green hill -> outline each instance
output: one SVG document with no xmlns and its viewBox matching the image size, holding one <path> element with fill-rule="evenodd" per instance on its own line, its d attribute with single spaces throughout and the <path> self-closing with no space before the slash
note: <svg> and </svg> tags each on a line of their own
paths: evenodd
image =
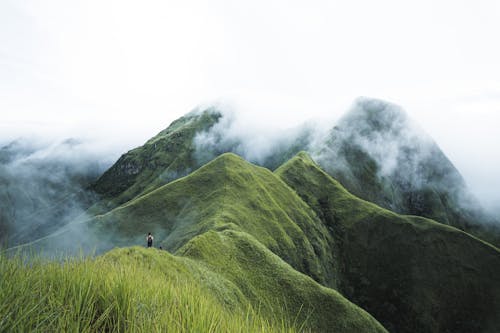
<svg viewBox="0 0 500 333">
<path fill-rule="evenodd" d="M 187 176 L 171 182 L 136 198 L 106 213 L 80 224 L 78 229 L 68 228 L 32 245 L 44 249 L 67 249 L 67 241 L 102 253 L 114 247 L 145 244 L 144 235 L 150 230 L 155 236 L 155 245 L 164 247 L 189 266 L 191 275 L 200 279 L 204 289 L 208 289 L 221 304 L 241 307 L 250 304 L 253 308 L 291 321 L 308 322 L 308 327 L 321 331 L 368 331 L 381 328 L 372 317 L 347 300 L 352 301 L 380 321 L 391 332 L 495 332 L 500 326 L 497 314 L 500 310 L 500 254 L 498 249 L 460 230 L 420 217 L 399 215 L 356 197 L 316 165 L 306 153 L 301 153 L 272 173 L 267 169 L 250 164 L 234 154 L 224 154 Z M 109 253 L 126 253 L 127 248 Z"/>
<path fill-rule="evenodd" d="M 279 318 L 288 322 L 306 323 L 304 327 L 323 332 L 385 332 L 384 328 L 366 312 L 349 301 L 337 292 L 320 284 L 336 285 L 332 253 L 327 231 L 311 209 L 283 182 L 269 170 L 255 166 L 232 154 L 224 154 L 191 174 L 154 190 L 86 223 L 89 230 L 94 232 L 95 239 L 79 237 L 68 229 L 34 244 L 44 248 L 50 245 L 65 247 L 58 239 L 68 239 L 87 247 L 101 244 L 100 251 L 119 245 L 143 244 L 145 232 L 152 231 L 156 237 L 157 243 L 168 249 L 189 268 L 189 275 L 193 277 L 223 305 L 243 309 L 250 304 L 254 312 L 259 308 L 263 317 Z M 116 258 L 119 262 L 130 251 L 140 250 L 119 249 L 107 253 L 103 258 Z"/>
<path fill-rule="evenodd" d="M 355 195 L 397 213 L 416 215 L 433 219 L 441 223 L 451 225 L 500 246 L 500 223 L 487 214 L 468 189 L 463 178 L 434 141 L 411 120 L 401 108 L 380 100 L 361 98 L 354 103 L 353 108 L 343 116 L 325 138 L 318 138 L 311 127 L 304 126 L 288 137 L 276 139 L 269 143 L 272 153 L 250 160 L 254 163 L 273 170 L 302 150 L 309 152 L 323 169 Z M 103 199 L 91 212 L 102 213 L 186 175 L 225 152 L 231 152 L 246 156 L 246 149 L 259 149 L 248 145 L 248 139 L 231 133 L 231 117 L 213 108 L 209 108 L 203 111 L 198 110 L 176 120 L 167 128 L 141 146 L 123 155 L 92 187 Z"/>
<path fill-rule="evenodd" d="M 167 183 L 184 176 L 202 165 L 193 154 L 195 147 L 193 140 L 196 134 L 208 129 L 216 123 L 222 115 L 214 109 L 208 109 L 204 111 L 195 111 L 174 121 L 170 126 L 149 140 L 142 146 L 134 149 L 121 156 L 118 161 L 99 178 L 92 187 L 95 192 L 101 195 L 108 208 L 113 208 L 141 194 L 146 193 Z M 106 207 L 100 209 L 106 211 Z"/>
<path fill-rule="evenodd" d="M 334 241 L 335 263 L 338 267 L 339 292 L 372 314 L 390 331 L 405 332 L 494 332 L 500 329 L 499 313 L 500 309 L 500 253 L 498 249 L 464 232 L 421 217 L 399 215 L 357 198 L 348 192 L 335 180 L 318 167 L 304 152 L 275 171 L 316 213 L 327 228 Z"/>
</svg>

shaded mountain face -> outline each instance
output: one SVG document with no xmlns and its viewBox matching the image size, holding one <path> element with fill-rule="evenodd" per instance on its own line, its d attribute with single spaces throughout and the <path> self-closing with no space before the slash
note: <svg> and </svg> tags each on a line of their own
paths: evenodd
<svg viewBox="0 0 500 333">
<path fill-rule="evenodd" d="M 11 246 L 37 239 L 54 231 L 84 213 L 86 208 L 93 202 L 94 198 L 91 192 L 85 190 L 103 171 L 104 167 L 95 155 L 83 153 L 80 141 L 72 139 L 50 145 L 42 144 L 36 144 L 26 140 L 18 140 L 0 148 L 0 244 Z"/>
<path fill-rule="evenodd" d="M 338 180 L 350 191 L 359 197 L 396 212 L 427 217 L 445 224 L 449 224 L 472 233 L 500 245 L 500 230 L 494 220 L 487 215 L 467 188 L 462 176 L 430 137 L 414 124 L 402 109 L 396 106 L 382 101 L 370 99 L 358 99 L 351 111 L 341 118 L 336 127 L 331 130 L 323 145 L 316 148 L 312 153 L 315 160 L 331 175 Z"/>
<path fill-rule="evenodd" d="M 399 332 L 493 332 L 500 328 L 498 316 L 500 309 L 500 286 L 498 278 L 500 271 L 500 253 L 498 249 L 459 230 L 424 218 L 399 215 L 356 197 L 345 190 L 342 185 L 322 170 L 305 154 L 300 154 L 280 168 L 276 172 L 317 214 L 329 231 L 332 238 L 338 285 L 337 290 L 370 313 L 390 331 Z"/>
</svg>

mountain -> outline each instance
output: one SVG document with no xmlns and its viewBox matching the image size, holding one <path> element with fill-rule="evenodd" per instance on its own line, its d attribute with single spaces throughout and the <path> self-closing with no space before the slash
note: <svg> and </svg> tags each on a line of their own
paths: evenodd
<svg viewBox="0 0 500 333">
<path fill-rule="evenodd" d="M 277 174 L 315 211 L 332 236 L 339 283 L 337 290 L 373 315 L 390 331 L 409 332 L 492 332 L 499 328 L 498 315 L 500 308 L 500 286 L 498 278 L 500 271 L 500 253 L 498 249 L 460 230 L 420 217 L 399 215 L 356 197 L 345 190 L 342 185 L 325 172 L 304 152 L 278 169 Z"/>
<path fill-rule="evenodd" d="M 350 301 L 364 309 L 390 331 L 405 332 L 494 332 L 500 328 L 497 314 L 500 310 L 500 253 L 497 248 L 455 228 L 421 217 L 399 215 L 356 197 L 315 164 L 306 153 L 300 153 L 273 173 L 267 169 L 250 164 L 234 154 L 224 154 L 185 177 L 169 183 L 84 223 L 86 229 L 66 229 L 33 245 L 42 248 L 64 249 L 68 246 L 64 239 L 88 248 L 97 247 L 98 253 L 118 246 L 142 245 L 147 231 L 153 232 L 157 243 L 177 256 L 199 261 L 212 272 L 225 278 L 254 306 L 267 306 L 266 312 L 273 312 L 282 301 L 287 303 L 287 318 L 301 312 L 301 321 L 310 318 L 310 327 L 320 331 L 343 331 L 357 327 L 352 319 L 343 319 L 356 317 L 357 308 Z M 363 314 L 361 327 L 377 326 L 369 315 Z M 332 315 L 340 305 L 344 304 L 341 318 Z"/>
<path fill-rule="evenodd" d="M 176 120 L 167 128 L 149 140 L 142 146 L 132 150 L 121 156 L 116 163 L 101 176 L 91 188 L 106 201 L 106 207 L 112 208 L 137 196 L 151 191 L 171 181 L 186 175 L 203 164 L 193 155 L 196 148 L 193 141 L 197 133 L 210 129 L 222 116 L 217 110 L 210 108 L 203 111 L 194 111 Z"/>
<path fill-rule="evenodd" d="M 104 199 L 94 212 L 102 213 L 190 173 L 223 153 L 232 152 L 244 156 L 248 155 L 251 162 L 273 170 L 302 150 L 309 152 L 323 169 L 355 195 L 398 213 L 415 215 L 430 218 L 442 223 L 454 226 L 500 246 L 500 222 L 488 215 L 467 188 L 464 179 L 434 141 L 408 117 L 402 109 L 392 104 L 374 99 L 360 98 L 324 139 L 318 136 L 311 127 L 304 126 L 291 135 L 268 143 L 267 154 L 256 154 L 248 151 L 254 149 L 248 139 L 234 134 L 231 117 L 214 108 L 195 111 L 175 121 L 166 129 L 141 146 L 125 154 L 94 184 L 93 189 Z"/>
<path fill-rule="evenodd" d="M 330 238 L 328 232 L 312 210 L 299 197 L 296 193 L 268 169 L 253 165 L 233 154 L 224 154 L 189 175 L 136 198 L 106 213 L 86 222 L 86 234 L 68 227 L 32 245 L 41 249 L 65 250 L 68 245 L 65 240 L 89 248 L 97 246 L 99 252 L 106 251 L 116 246 L 127 246 L 144 243 L 145 232 L 152 231 L 157 243 L 177 256 L 194 260 L 210 271 L 209 283 L 219 286 L 227 280 L 232 289 L 223 288 L 217 295 L 226 301 L 233 303 L 242 298 L 257 308 L 262 308 L 267 313 L 274 313 L 286 302 L 283 316 L 309 322 L 308 326 L 315 331 L 330 332 L 384 332 L 383 327 L 367 313 L 346 299 L 336 291 L 321 285 L 336 285 Z"/>
<path fill-rule="evenodd" d="M 96 181 L 92 189 L 103 198 L 105 203 L 104 207 L 99 207 L 97 211 L 102 212 L 115 207 L 136 197 L 147 193 L 161 186 L 186 175 L 226 152 L 231 152 L 244 155 L 245 151 L 239 138 L 227 138 L 228 127 L 232 120 L 230 115 L 224 114 L 215 107 L 204 109 L 198 109 L 176 120 L 167 128 L 149 140 L 145 144 L 122 155 L 117 162 Z M 311 134 L 310 130 L 306 129 L 292 140 L 277 140 L 273 153 L 261 160 L 255 162 L 270 169 L 274 169 L 303 149 Z"/>
<path fill-rule="evenodd" d="M 342 117 L 321 145 L 311 151 L 312 155 L 325 171 L 339 181 L 353 194 L 398 213 L 415 215 L 430 218 L 442 223 L 454 226 L 491 242 L 498 246 L 500 242 L 500 223 L 488 215 L 470 192 L 462 176 L 437 145 L 426 133 L 415 124 L 400 107 L 380 100 L 361 98 L 356 101 L 352 110 Z"/>
<path fill-rule="evenodd" d="M 73 222 L 48 235 L 23 246 L 10 248 L 8 254 L 18 250 L 53 255 L 84 252 L 98 254 L 96 262 L 112 263 L 133 271 L 132 267 L 163 267 L 157 274 L 169 276 L 180 274 L 174 280 L 188 280 L 221 307 L 243 313 L 247 309 L 272 323 L 304 323 L 303 329 L 325 332 L 493 332 L 500 331 L 500 282 L 500 254 L 493 222 L 470 194 L 460 174 L 432 140 L 416 126 L 399 108 L 381 101 L 360 99 L 352 110 L 322 139 L 308 129 L 268 147 L 273 154 L 252 155 L 254 164 L 230 152 L 248 152 L 248 144 L 232 134 L 224 115 L 215 109 L 199 110 L 182 117 L 143 145 L 125 154 L 91 186 L 102 199 Z M 155 244 L 171 252 L 141 249 L 148 231 L 155 235 Z M 131 275 L 126 285 L 137 285 L 137 280 Z"/>
</svg>

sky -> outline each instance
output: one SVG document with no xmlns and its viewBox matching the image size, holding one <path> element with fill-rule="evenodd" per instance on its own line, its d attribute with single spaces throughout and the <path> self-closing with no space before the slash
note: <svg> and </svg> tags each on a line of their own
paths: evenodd
<svg viewBox="0 0 500 333">
<path fill-rule="evenodd" d="M 495 0 L 456 1 L 442 0 L 399 1 L 385 0 L 318 1 L 272 0 L 234 1 L 227 0 L 199 1 L 180 0 L 166 1 L 92 1 L 50 0 L 44 1 L 2 0 L 0 7 L 0 141 L 5 142 L 20 136 L 81 137 L 123 152 L 141 144 L 176 119 L 199 105 L 222 101 L 230 103 L 249 119 L 262 126 L 287 128 L 311 119 L 335 119 L 347 111 L 356 97 L 365 96 L 383 99 L 400 105 L 432 136 L 464 176 L 471 189 L 489 206 L 500 203 L 500 45 L 497 40 L 500 29 L 500 2 Z"/>
</svg>

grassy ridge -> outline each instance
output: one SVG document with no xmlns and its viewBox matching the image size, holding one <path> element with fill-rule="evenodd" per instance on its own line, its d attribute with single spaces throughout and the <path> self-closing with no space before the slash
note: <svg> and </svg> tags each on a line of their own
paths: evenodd
<svg viewBox="0 0 500 333">
<path fill-rule="evenodd" d="M 185 332 L 296 332 L 301 326 L 293 326 L 281 318 L 264 317 L 243 302 L 230 310 L 205 288 L 199 280 L 193 277 L 183 260 L 153 249 L 130 248 L 125 250 L 117 251 L 96 259 L 72 259 L 61 263 L 32 259 L 25 263 L 19 258 L 0 257 L 0 332 Z"/>
<path fill-rule="evenodd" d="M 109 246 L 137 244 L 144 243 L 144 232 L 153 231 L 157 245 L 162 245 L 180 257 L 192 276 L 197 277 L 217 300 L 231 307 L 251 306 L 274 318 L 284 318 L 289 322 L 308 322 L 307 327 L 324 332 L 385 332 L 384 328 L 367 313 L 333 290 L 324 287 L 315 281 L 334 284 L 335 275 L 330 273 L 331 253 L 329 246 L 328 232 L 312 210 L 288 186 L 269 170 L 252 165 L 234 154 L 225 154 L 186 177 L 176 180 L 90 221 L 86 226 L 99 237 L 87 241 L 103 242 Z M 78 243 L 82 237 L 71 238 L 63 233 L 55 237 L 45 239 L 39 245 L 59 244 L 59 239 L 71 239 Z M 104 257 L 116 256 L 121 261 L 126 255 L 120 250 L 113 250 Z"/>
<path fill-rule="evenodd" d="M 334 238 L 334 248 L 337 254 L 335 263 L 338 267 L 339 291 L 373 315 L 390 331 L 407 332 L 494 332 L 500 329 L 498 314 L 500 310 L 500 251 L 495 247 L 457 229 L 420 217 L 399 215 L 360 199 L 347 192 L 340 184 L 317 166 L 305 153 L 301 153 L 275 172 L 282 177 L 319 216 Z"/>
<path fill-rule="evenodd" d="M 334 285 L 334 275 L 330 272 L 332 260 L 328 232 L 312 210 L 283 182 L 267 169 L 250 164 L 234 154 L 224 154 L 186 177 L 175 181 L 145 195 L 135 199 L 103 216 L 99 216 L 90 223 L 91 227 L 97 230 L 97 234 L 110 238 L 104 244 L 126 246 L 132 243 L 143 244 L 144 232 L 153 231 L 160 245 L 174 252 L 192 238 L 209 230 L 221 231 L 228 230 L 243 231 L 255 237 L 264 245 L 299 271 L 312 277 L 318 282 Z"/>
<path fill-rule="evenodd" d="M 406 332 L 495 332 L 500 326 L 497 315 L 500 304 L 500 286 L 496 277 L 500 275 L 500 257 L 498 249 L 455 228 L 422 218 L 400 215 L 355 197 L 321 169 L 303 152 L 274 172 L 250 164 L 234 154 L 224 154 L 189 175 L 136 198 L 104 215 L 98 216 L 86 223 L 87 229 L 96 233 L 90 239 L 72 238 L 63 232 L 40 242 L 36 246 L 58 245 L 59 239 L 103 244 L 102 251 L 118 245 L 143 244 L 145 232 L 153 231 L 157 245 L 162 245 L 176 255 L 175 261 L 183 265 L 168 265 L 176 270 L 187 270 L 189 276 L 199 282 L 200 286 L 224 307 L 239 309 L 262 309 L 261 313 L 269 322 L 307 323 L 305 327 L 322 332 L 384 332 L 378 320 L 391 331 Z M 105 255 L 106 260 L 126 264 L 130 258 L 130 249 L 117 249 Z M 132 256 L 141 258 L 132 262 L 151 262 L 141 251 L 134 250 Z M 163 266 L 162 262 L 154 259 L 154 265 Z"/>
<path fill-rule="evenodd" d="M 370 315 L 345 299 L 335 291 L 321 286 L 308 277 L 297 272 L 250 236 L 243 233 L 226 231 L 207 233 L 194 238 L 182 250 L 183 256 L 173 256 L 165 251 L 137 247 L 116 249 L 97 259 L 73 259 L 60 262 L 32 259 L 25 261 L 19 257 L 9 258 L 0 256 L 0 332 L 55 331 L 66 332 L 144 332 L 303 332 L 307 331 L 336 332 L 387 332 Z"/>
</svg>

